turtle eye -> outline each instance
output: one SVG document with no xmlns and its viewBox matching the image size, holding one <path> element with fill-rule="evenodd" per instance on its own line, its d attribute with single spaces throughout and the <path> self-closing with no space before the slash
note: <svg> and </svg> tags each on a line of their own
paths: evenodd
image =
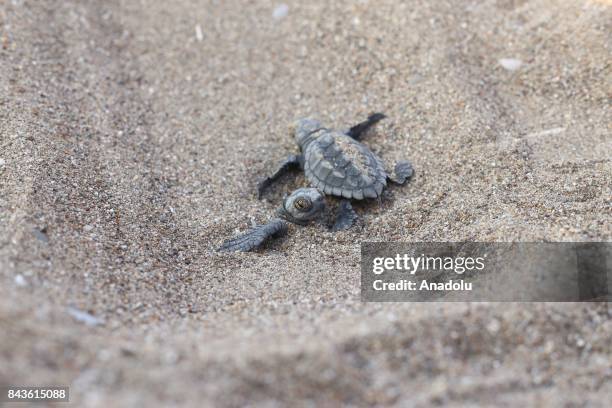
<svg viewBox="0 0 612 408">
<path fill-rule="evenodd" d="M 303 197 L 299 197 L 301 198 L 296 199 L 294 203 L 294 206 L 297 210 L 302 211 L 309 211 L 312 206 L 310 199 Z"/>
</svg>

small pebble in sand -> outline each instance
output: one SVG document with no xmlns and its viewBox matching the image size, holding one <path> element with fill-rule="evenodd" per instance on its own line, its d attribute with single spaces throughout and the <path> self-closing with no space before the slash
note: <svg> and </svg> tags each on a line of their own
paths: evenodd
<svg viewBox="0 0 612 408">
<path fill-rule="evenodd" d="M 522 61 L 518 59 L 510 58 L 503 58 L 498 61 L 501 66 L 505 69 L 510 71 L 514 71 L 518 69 L 522 66 Z"/>
<path fill-rule="evenodd" d="M 492 319 L 486 326 L 488 331 L 492 334 L 496 334 L 500 330 L 501 326 L 500 321 L 496 319 Z"/>
<path fill-rule="evenodd" d="M 20 274 L 19 274 L 14 277 L 14 281 L 17 286 L 22 287 L 27 286 L 27 282 L 24 277 Z"/>
<path fill-rule="evenodd" d="M 49 241 L 49 238 L 46 231 L 46 228 L 40 228 L 42 229 L 34 228 L 32 231 L 35 237 L 40 241 L 45 242 L 45 243 Z"/>
<path fill-rule="evenodd" d="M 92 315 L 88 313 L 77 309 L 72 307 L 68 307 L 67 310 L 68 314 L 76 320 L 89 326 L 95 326 L 104 324 L 103 320 Z"/>
<path fill-rule="evenodd" d="M 94 227 L 93 226 L 88 224 L 83 227 L 83 231 L 88 232 L 92 231 Z"/>
<path fill-rule="evenodd" d="M 276 6 L 273 12 L 273 18 L 276 19 L 280 19 L 286 17 L 290 8 L 284 3 L 277 6 Z"/>
<path fill-rule="evenodd" d="M 195 27 L 195 32 L 197 41 L 201 42 L 202 40 L 203 42 L 203 34 L 201 26 L 198 23 Z"/>
<path fill-rule="evenodd" d="M 0 159 L 0 168 L 4 167 L 5 163 L 6 163 L 5 159 L 1 158 Z"/>
</svg>

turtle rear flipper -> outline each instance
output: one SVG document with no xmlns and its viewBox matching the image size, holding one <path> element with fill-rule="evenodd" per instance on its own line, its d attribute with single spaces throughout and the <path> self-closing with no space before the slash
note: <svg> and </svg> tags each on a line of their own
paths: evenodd
<svg viewBox="0 0 612 408">
<path fill-rule="evenodd" d="M 286 234 L 288 227 L 287 223 L 280 219 L 275 218 L 265 225 L 260 225 L 237 237 L 230 240 L 225 241 L 218 250 L 224 252 L 240 251 L 245 252 L 253 250 L 258 248 L 265 243 L 268 239 L 281 236 Z"/>
<path fill-rule="evenodd" d="M 346 133 L 349 136 L 358 141 L 364 133 L 371 127 L 379 121 L 387 117 L 381 113 L 374 113 L 369 116 L 367 120 L 356 125 L 350 128 Z"/>
<path fill-rule="evenodd" d="M 331 228 L 333 232 L 349 229 L 354 223 L 358 217 L 351 204 L 349 200 L 342 200 L 339 207 L 339 211 L 336 217 L 334 224 Z"/>
<path fill-rule="evenodd" d="M 403 185 L 406 181 L 412 177 L 414 173 L 414 169 L 409 161 L 399 161 L 395 166 L 394 174 L 392 176 L 388 176 L 388 179 L 394 183 L 399 185 Z"/>
</svg>

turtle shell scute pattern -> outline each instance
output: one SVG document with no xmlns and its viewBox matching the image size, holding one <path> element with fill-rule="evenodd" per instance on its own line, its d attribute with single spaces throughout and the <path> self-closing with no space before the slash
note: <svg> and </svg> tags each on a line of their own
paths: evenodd
<svg viewBox="0 0 612 408">
<path fill-rule="evenodd" d="M 326 132 L 307 146 L 304 155 L 304 168 L 306 177 L 312 185 L 327 194 L 352 199 L 376 198 L 380 196 L 386 185 L 387 175 L 382 162 L 371 150 L 351 137 L 339 132 Z"/>
</svg>

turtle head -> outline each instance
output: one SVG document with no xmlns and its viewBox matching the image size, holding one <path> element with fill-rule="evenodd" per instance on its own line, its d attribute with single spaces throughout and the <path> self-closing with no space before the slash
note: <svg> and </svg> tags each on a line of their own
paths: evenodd
<svg viewBox="0 0 612 408">
<path fill-rule="evenodd" d="M 277 215 L 282 218 L 290 222 L 302 225 L 306 224 L 310 221 L 320 216 L 323 212 L 325 205 L 324 195 L 317 188 L 301 188 L 296 190 L 284 199 L 282 206 L 277 211 Z"/>
<path fill-rule="evenodd" d="M 298 145 L 302 148 L 311 140 L 310 136 L 317 132 L 319 130 L 323 129 L 323 126 L 321 122 L 315 119 L 307 118 L 296 120 L 290 127 L 290 130 L 293 134 Z"/>
</svg>

